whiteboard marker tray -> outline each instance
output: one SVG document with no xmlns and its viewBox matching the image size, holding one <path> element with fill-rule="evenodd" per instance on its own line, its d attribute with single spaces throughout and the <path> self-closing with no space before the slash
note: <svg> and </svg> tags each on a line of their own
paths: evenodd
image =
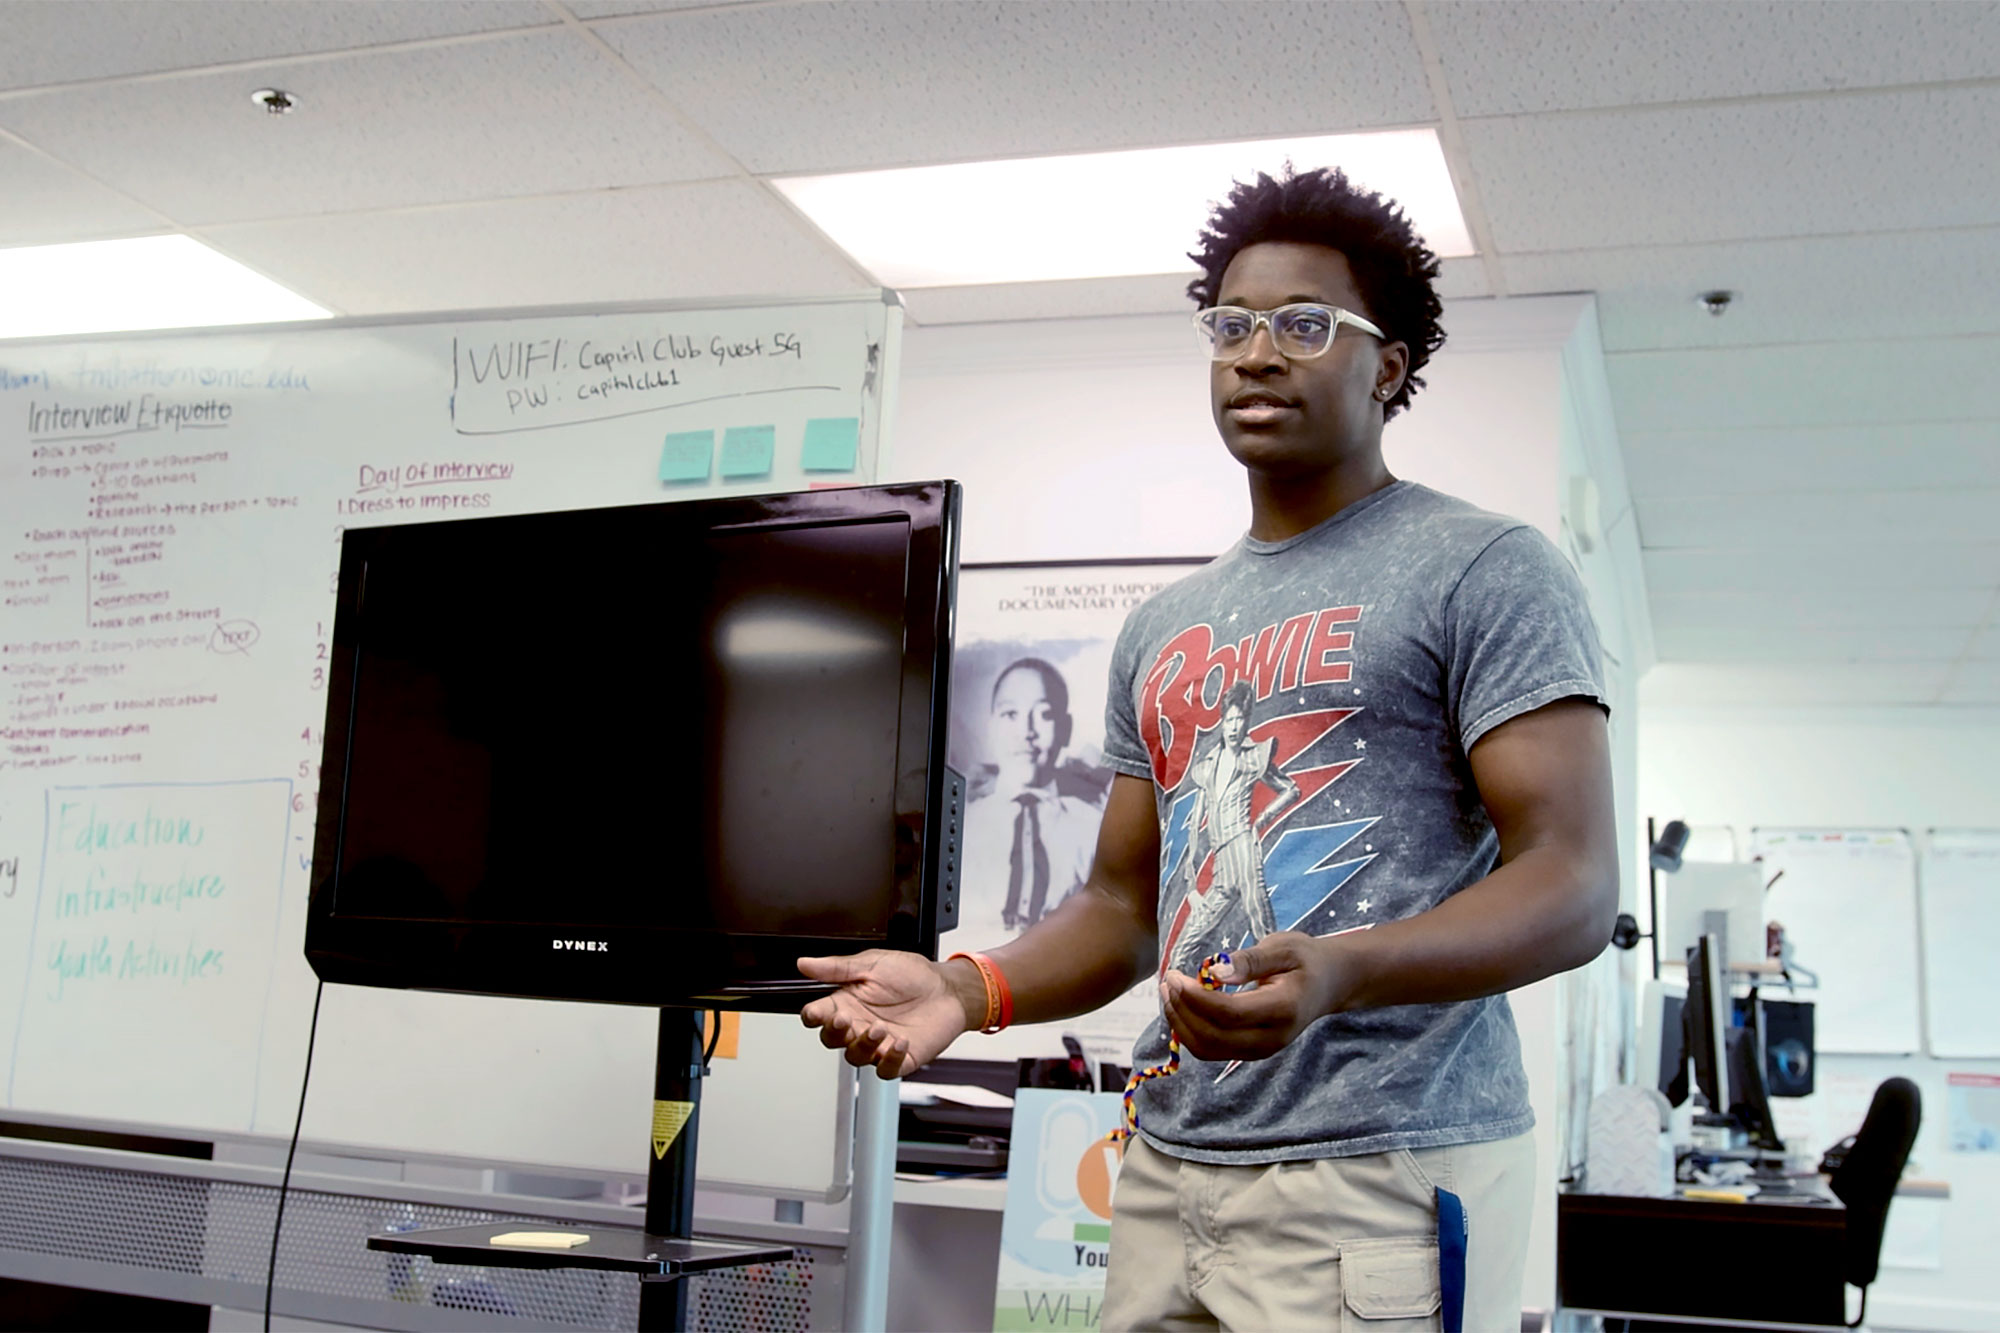
<svg viewBox="0 0 2000 1333">
<path fill-rule="evenodd" d="M 528 1224 L 502 1222 L 477 1225 L 369 1235 L 368 1249 L 426 1256 L 440 1263 L 525 1268 L 584 1268 L 638 1273 L 643 1276 L 674 1277 L 743 1265 L 784 1262 L 796 1256 L 793 1248 L 650 1235 L 636 1228 L 592 1226 L 588 1230 L 589 1240 L 569 1248 L 542 1248 L 491 1244 L 492 1237 L 525 1230 Z"/>
</svg>

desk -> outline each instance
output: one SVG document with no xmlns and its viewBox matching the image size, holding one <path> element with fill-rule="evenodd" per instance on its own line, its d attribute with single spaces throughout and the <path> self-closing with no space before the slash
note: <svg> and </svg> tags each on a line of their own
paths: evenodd
<svg viewBox="0 0 2000 1333">
<path fill-rule="evenodd" d="M 1557 1290 L 1559 1306 L 1570 1310 L 1675 1320 L 1740 1321 L 1811 1328 L 1844 1324 L 1846 1299 L 1842 1277 L 1845 1211 L 1837 1201 L 1721 1203 L 1674 1198 L 1643 1198 L 1564 1192 L 1557 1199 Z"/>
</svg>

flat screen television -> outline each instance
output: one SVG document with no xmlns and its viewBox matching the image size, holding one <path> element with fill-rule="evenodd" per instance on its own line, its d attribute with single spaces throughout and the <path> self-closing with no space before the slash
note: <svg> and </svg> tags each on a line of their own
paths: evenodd
<svg viewBox="0 0 2000 1333">
<path fill-rule="evenodd" d="M 888 946 L 932 955 L 957 858 L 944 759 L 959 507 L 957 483 L 930 482 L 357 529 L 345 534 L 338 585 L 306 952 L 322 980 L 393 987 L 642 1004 L 792 1010 L 818 988 L 798 977 L 796 957 Z"/>
</svg>

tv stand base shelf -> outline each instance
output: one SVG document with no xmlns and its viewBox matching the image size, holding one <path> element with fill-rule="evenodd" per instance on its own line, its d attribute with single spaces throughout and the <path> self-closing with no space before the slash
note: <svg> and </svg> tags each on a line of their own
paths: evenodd
<svg viewBox="0 0 2000 1333">
<path fill-rule="evenodd" d="M 645 1280 L 673 1280 L 718 1269 L 756 1264 L 781 1263 L 796 1257 L 794 1248 L 652 1235 L 636 1227 L 591 1227 L 588 1241 L 570 1248 L 540 1248 L 491 1244 L 492 1237 L 522 1230 L 523 1223 L 498 1223 L 371 1235 L 366 1242 L 368 1249 L 423 1256 L 440 1263 L 538 1269 L 579 1268 L 638 1273 Z"/>
</svg>

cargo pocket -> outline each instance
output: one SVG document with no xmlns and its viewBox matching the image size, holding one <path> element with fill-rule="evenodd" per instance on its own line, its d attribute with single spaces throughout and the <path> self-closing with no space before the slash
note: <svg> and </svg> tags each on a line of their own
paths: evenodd
<svg viewBox="0 0 2000 1333">
<path fill-rule="evenodd" d="M 1342 1294 L 1341 1329 L 1346 1333 L 1412 1333 L 1440 1328 L 1441 1297 L 1437 1245 L 1433 1237 L 1400 1237 L 1346 1242 L 1341 1245 L 1339 1263 Z"/>
</svg>

